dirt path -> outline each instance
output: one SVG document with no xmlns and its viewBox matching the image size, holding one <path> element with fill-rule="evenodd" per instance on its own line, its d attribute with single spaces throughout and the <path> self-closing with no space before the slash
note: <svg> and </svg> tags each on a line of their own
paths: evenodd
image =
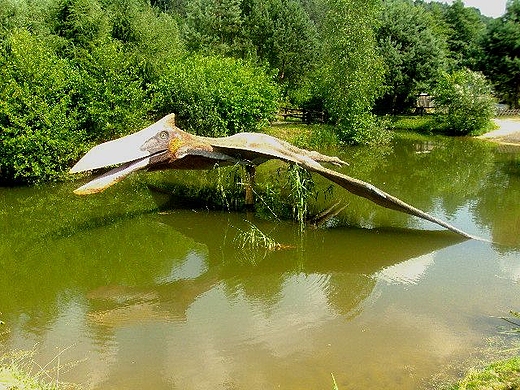
<svg viewBox="0 0 520 390">
<path fill-rule="evenodd" d="M 520 118 L 516 119 L 493 119 L 499 128 L 496 130 L 489 132 L 476 138 L 485 139 L 504 144 L 511 144 L 520 146 Z"/>
</svg>

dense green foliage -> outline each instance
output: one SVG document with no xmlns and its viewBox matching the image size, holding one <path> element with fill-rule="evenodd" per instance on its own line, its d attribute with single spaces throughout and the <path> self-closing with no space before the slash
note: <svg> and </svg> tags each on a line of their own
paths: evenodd
<svg viewBox="0 0 520 390">
<path fill-rule="evenodd" d="M 61 169 L 71 163 L 82 151 L 77 145 L 83 135 L 80 129 L 81 113 L 77 106 L 78 90 L 82 87 L 79 73 L 65 60 L 58 58 L 55 53 L 47 48 L 46 42 L 23 30 L 16 30 L 4 41 L 0 55 L 0 144 L 0 170 L 3 177 L 21 180 L 34 181 L 38 179 L 50 179 Z"/>
<path fill-rule="evenodd" d="M 373 113 L 410 113 L 414 108 L 417 93 L 446 90 L 445 85 L 436 86 L 441 74 L 453 74 L 465 68 L 481 72 L 492 81 L 495 93 L 500 100 L 514 107 L 519 105 L 520 86 L 519 31 L 520 0 L 508 0 L 506 15 L 495 20 L 484 17 L 475 9 L 466 7 L 458 0 L 451 4 L 406 0 L 226 0 L 215 2 L 208 0 L 45 0 L 0 0 L 0 181 L 27 183 L 58 178 L 89 146 L 136 130 L 166 113 L 175 112 L 185 129 L 201 134 L 222 135 L 261 129 L 280 105 L 287 104 L 323 111 L 339 142 L 358 143 L 384 142 L 388 135 Z M 465 133 L 480 121 L 477 117 L 470 126 L 449 119 L 454 132 Z M 476 107 L 467 112 L 481 112 Z"/>
<path fill-rule="evenodd" d="M 490 78 L 493 82 L 501 98 L 507 103 L 514 108 L 520 108 L 520 0 L 508 0 L 506 12 L 503 17 L 493 20 L 490 24 L 483 43 L 484 56 L 483 63 L 483 70 Z"/>
<path fill-rule="evenodd" d="M 376 15 L 378 2 L 374 0 L 325 0 L 325 16 L 323 20 L 322 35 L 324 39 L 322 60 L 313 80 L 316 87 L 323 100 L 323 104 L 334 122 L 338 124 L 339 136 L 342 141 L 350 141 L 358 143 L 371 141 L 378 137 L 373 133 L 379 133 L 374 117 L 371 113 L 371 108 L 380 92 L 381 80 L 383 70 L 380 56 L 376 53 L 374 32 L 372 26 L 372 17 Z"/>
<path fill-rule="evenodd" d="M 277 109 L 278 91 L 268 72 L 250 63 L 229 58 L 186 56 L 175 18 L 139 0 L 124 2 L 102 2 L 95 0 L 58 0 L 40 4 L 34 15 L 30 14 L 31 2 L 3 1 L 0 23 L 3 27 L 0 56 L 1 71 L 0 88 L 0 181 L 30 183 L 58 178 L 90 145 L 135 131 L 164 114 L 176 111 L 192 131 L 215 135 L 224 135 L 240 131 L 260 129 Z"/>
<path fill-rule="evenodd" d="M 475 72 L 463 69 L 450 74 L 443 74 L 440 78 L 434 93 L 436 109 L 436 118 L 438 121 L 438 125 L 445 133 L 460 135 L 477 134 L 487 127 L 494 113 L 494 106 L 495 102 L 491 94 L 491 86 L 482 74 Z"/>
<path fill-rule="evenodd" d="M 169 64 L 166 71 L 157 83 L 155 108 L 163 115 L 174 111 L 177 116 L 177 122 L 186 130 L 200 135 L 213 136 L 223 136 L 239 132 L 259 130 L 267 125 L 268 114 L 276 112 L 278 97 L 278 90 L 266 74 L 263 69 L 250 67 L 242 61 L 229 58 L 209 56 L 192 56 Z"/>
<path fill-rule="evenodd" d="M 378 111 L 383 112 L 402 113 L 415 106 L 416 95 L 422 92 L 430 91 L 433 84 L 443 69 L 447 68 L 447 59 L 446 40 L 443 34 L 435 34 L 436 24 L 433 13 L 421 6 L 410 1 L 393 0 L 385 3 L 382 14 L 382 21 L 377 33 L 378 47 L 385 64 L 384 94 L 379 100 L 377 106 Z"/>
</svg>

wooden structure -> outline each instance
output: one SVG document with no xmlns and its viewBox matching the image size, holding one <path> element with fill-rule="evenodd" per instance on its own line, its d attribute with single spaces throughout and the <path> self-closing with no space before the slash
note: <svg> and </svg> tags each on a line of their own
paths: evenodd
<svg viewBox="0 0 520 390">
<path fill-rule="evenodd" d="M 434 108 L 434 104 L 433 97 L 430 95 L 426 93 L 422 93 L 418 95 L 417 94 L 416 107 L 416 113 L 422 115 L 429 112 L 430 111 Z"/>
<path fill-rule="evenodd" d="M 520 116 L 520 109 L 512 109 L 505 108 L 501 109 L 497 109 L 496 114 L 497 117 L 504 116 Z"/>
<path fill-rule="evenodd" d="M 298 119 L 307 124 L 316 123 L 326 123 L 326 114 L 322 111 L 314 110 L 310 110 L 303 108 L 293 108 L 285 107 L 279 114 L 285 122 L 289 118 L 294 118 Z"/>
</svg>

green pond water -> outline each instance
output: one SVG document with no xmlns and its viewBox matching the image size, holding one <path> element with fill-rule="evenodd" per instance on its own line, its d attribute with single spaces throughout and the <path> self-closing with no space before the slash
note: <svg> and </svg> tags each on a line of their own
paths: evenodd
<svg viewBox="0 0 520 390">
<path fill-rule="evenodd" d="M 503 333 L 512 327 L 499 317 L 520 309 L 520 149 L 499 147 L 478 140 L 437 138 L 426 141 L 402 139 L 383 149 L 353 148 L 333 152 L 352 164 L 341 171 L 371 182 L 390 193 L 470 233 L 490 241 L 465 240 L 430 223 L 377 206 L 315 177 L 319 195 L 313 207 L 320 209 L 335 204 L 347 207 L 324 228 L 307 228 L 302 234 L 297 224 L 272 218 L 268 221 L 246 213 L 209 211 L 202 207 L 174 207 L 162 202 L 146 186 L 150 183 L 183 183 L 183 187 L 198 186 L 216 178 L 214 172 L 142 172 L 96 196 L 78 197 L 71 192 L 84 181 L 27 188 L 0 188 L 0 321 L 0 353 L 33 349 L 33 362 L 49 371 L 51 378 L 80 384 L 87 389 L 332 389 L 332 373 L 340 389 L 388 388 L 393 389 L 431 388 L 433 382 L 456 378 L 465 367 L 498 351 L 510 348 L 519 339 Z M 252 224 L 284 246 L 284 250 L 241 249 L 238 236 Z M 258 168 L 258 185 L 284 174 L 283 165 L 275 163 Z"/>
</svg>

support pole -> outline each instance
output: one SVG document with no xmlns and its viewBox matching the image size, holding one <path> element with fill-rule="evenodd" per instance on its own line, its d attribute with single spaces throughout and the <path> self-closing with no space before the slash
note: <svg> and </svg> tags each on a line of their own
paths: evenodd
<svg viewBox="0 0 520 390">
<path fill-rule="evenodd" d="M 247 210 L 254 210 L 254 189 L 256 169 L 255 165 L 246 165 L 245 168 L 246 173 L 245 194 L 245 206 Z"/>
</svg>

